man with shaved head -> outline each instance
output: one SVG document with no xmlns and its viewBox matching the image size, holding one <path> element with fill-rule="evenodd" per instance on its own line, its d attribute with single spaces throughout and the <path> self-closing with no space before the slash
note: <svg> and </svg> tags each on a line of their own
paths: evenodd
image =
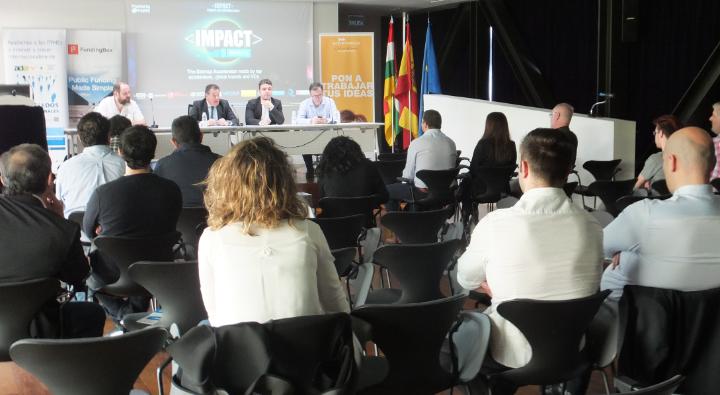
<svg viewBox="0 0 720 395">
<path fill-rule="evenodd" d="M 713 240 L 720 231 L 720 197 L 713 194 L 708 175 L 715 165 L 715 153 L 711 138 L 702 128 L 688 127 L 675 132 L 667 141 L 663 155 L 663 166 L 668 188 L 674 195 L 666 200 L 643 200 L 628 207 L 611 223 L 604 229 L 604 252 L 606 257 L 612 257 L 613 263 L 605 269 L 600 288 L 613 290 L 612 298 L 620 298 L 624 285 L 638 285 L 683 291 L 695 291 L 720 287 L 720 244 Z"/>
<path fill-rule="evenodd" d="M 569 126 L 574 113 L 574 107 L 567 103 L 558 103 L 552 110 L 550 114 L 550 122 L 551 128 L 556 129 L 564 134 L 574 146 L 575 150 L 573 157 L 573 165 L 575 162 L 576 155 L 578 144 L 578 140 L 576 135 L 570 130 Z"/>
</svg>

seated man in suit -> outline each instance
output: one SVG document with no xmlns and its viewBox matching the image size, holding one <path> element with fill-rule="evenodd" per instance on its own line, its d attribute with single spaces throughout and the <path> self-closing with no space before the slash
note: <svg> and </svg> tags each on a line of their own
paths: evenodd
<svg viewBox="0 0 720 395">
<path fill-rule="evenodd" d="M 720 197 L 714 194 L 709 182 L 710 171 L 715 167 L 715 155 L 712 140 L 702 128 L 689 127 L 678 130 L 668 138 L 663 151 L 663 168 L 668 188 L 674 195 L 666 200 L 643 200 L 629 206 L 612 222 L 604 228 L 604 251 L 606 257 L 612 257 L 613 264 L 607 267 L 602 277 L 601 288 L 613 290 L 610 298 L 617 299 L 621 296 L 624 286 L 630 284 L 683 291 L 697 291 L 720 287 L 720 246 L 715 239 L 720 230 Z"/>
<path fill-rule="evenodd" d="M 40 146 L 32 144 L 21 144 L 12 148 L 0 157 L 0 168 L 1 180 L 4 187 L 0 203 L 0 282 L 17 282 L 45 278 L 56 278 L 77 288 L 84 287 L 84 281 L 90 270 L 80 242 L 80 229 L 78 225 L 63 218 L 63 204 L 54 196 L 50 157 Z M 42 319 L 38 319 L 37 335 L 43 337 L 90 337 L 101 336 L 106 316 L 100 307 L 92 303 L 82 302 L 67 303 L 61 306 L 53 298 L 41 311 Z"/>
<path fill-rule="evenodd" d="M 181 116 L 174 120 L 171 127 L 172 135 L 171 142 L 176 149 L 171 154 L 159 160 L 155 166 L 154 173 L 161 177 L 174 181 L 180 188 L 182 195 L 183 207 L 203 207 L 203 192 L 204 188 L 199 185 L 207 176 L 209 169 L 220 156 L 210 150 L 208 146 L 201 144 L 203 137 L 197 122 L 188 116 Z"/>
<path fill-rule="evenodd" d="M 285 119 L 283 114 L 281 101 L 272 97 L 272 82 L 268 79 L 261 79 L 258 85 L 260 96 L 247 102 L 245 116 L 245 125 L 260 125 L 262 126 L 274 124 L 283 124 Z"/>
<path fill-rule="evenodd" d="M 128 129 L 122 134 L 120 152 L 126 163 L 125 176 L 100 186 L 95 191 L 88 202 L 83 222 L 83 230 L 91 239 L 97 235 L 139 238 L 148 237 L 158 237 L 175 231 L 182 204 L 182 197 L 179 187 L 172 181 L 162 178 L 150 171 L 150 164 L 155 152 L 157 140 L 153 132 L 145 126 L 136 126 Z M 125 300 L 96 293 L 96 296 L 114 319 L 119 322 L 126 313 L 147 311 L 149 299 L 144 297 L 131 297 Z M 91 253 L 92 274 L 87 282 L 90 289 L 98 289 L 117 280 L 119 272 L 113 262 L 105 262 L 97 253 Z"/>
<path fill-rule="evenodd" d="M 205 89 L 205 98 L 200 100 L 194 101 L 189 115 L 194 118 L 197 122 L 201 122 L 203 113 L 206 115 L 208 126 L 218 126 L 239 125 L 238 120 L 227 100 L 220 99 L 220 89 L 218 85 L 214 84 L 208 84 Z"/>
</svg>

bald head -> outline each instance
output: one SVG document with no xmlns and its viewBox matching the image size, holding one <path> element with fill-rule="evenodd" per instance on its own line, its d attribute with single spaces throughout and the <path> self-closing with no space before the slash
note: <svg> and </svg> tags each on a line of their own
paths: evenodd
<svg viewBox="0 0 720 395">
<path fill-rule="evenodd" d="M 569 126 L 571 120 L 574 113 L 574 108 L 570 104 L 566 103 L 558 103 L 553 109 L 551 115 L 551 128 L 557 129 L 557 128 Z"/>
<path fill-rule="evenodd" d="M 39 146 L 34 144 L 22 144 L 12 148 L 0 157 L 0 172 L 2 183 L 4 187 L 3 193 L 10 195 L 27 193 L 34 194 L 41 194 L 46 190 L 51 170 L 51 162 L 48 153 Z"/>
<path fill-rule="evenodd" d="M 715 155 L 712 140 L 706 131 L 697 127 L 686 127 L 672 134 L 665 145 L 663 160 L 663 166 L 668 186 L 671 191 L 685 185 L 707 184 L 709 180 L 709 175 L 715 165 Z"/>
</svg>

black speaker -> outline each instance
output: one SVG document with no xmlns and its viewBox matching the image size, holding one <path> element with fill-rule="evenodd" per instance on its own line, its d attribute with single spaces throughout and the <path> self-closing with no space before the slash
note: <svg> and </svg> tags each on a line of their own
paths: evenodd
<svg viewBox="0 0 720 395">
<path fill-rule="evenodd" d="M 622 11 L 621 34 L 621 41 L 624 43 L 632 43 L 638 41 L 639 29 L 639 0 L 622 0 Z"/>
</svg>

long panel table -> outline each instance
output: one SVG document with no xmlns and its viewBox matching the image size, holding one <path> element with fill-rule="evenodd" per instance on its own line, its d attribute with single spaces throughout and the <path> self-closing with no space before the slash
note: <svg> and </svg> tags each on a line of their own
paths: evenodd
<svg viewBox="0 0 720 395">
<path fill-rule="evenodd" d="M 223 155 L 235 144 L 240 141 L 258 136 L 266 136 L 272 138 L 288 155 L 297 156 L 304 154 L 320 154 L 329 140 L 336 136 L 343 135 L 349 136 L 359 144 L 366 155 L 377 153 L 379 149 L 377 134 L 383 123 L 341 123 L 323 125 L 280 125 L 258 126 L 224 126 L 202 127 L 201 130 L 204 134 L 203 143 L 211 147 L 214 152 Z M 158 138 L 158 147 L 156 151 L 156 158 L 163 157 L 172 151 L 169 127 L 152 128 Z M 65 133 L 67 153 L 73 155 L 82 152 L 82 145 L 75 129 L 67 129 Z"/>
</svg>

